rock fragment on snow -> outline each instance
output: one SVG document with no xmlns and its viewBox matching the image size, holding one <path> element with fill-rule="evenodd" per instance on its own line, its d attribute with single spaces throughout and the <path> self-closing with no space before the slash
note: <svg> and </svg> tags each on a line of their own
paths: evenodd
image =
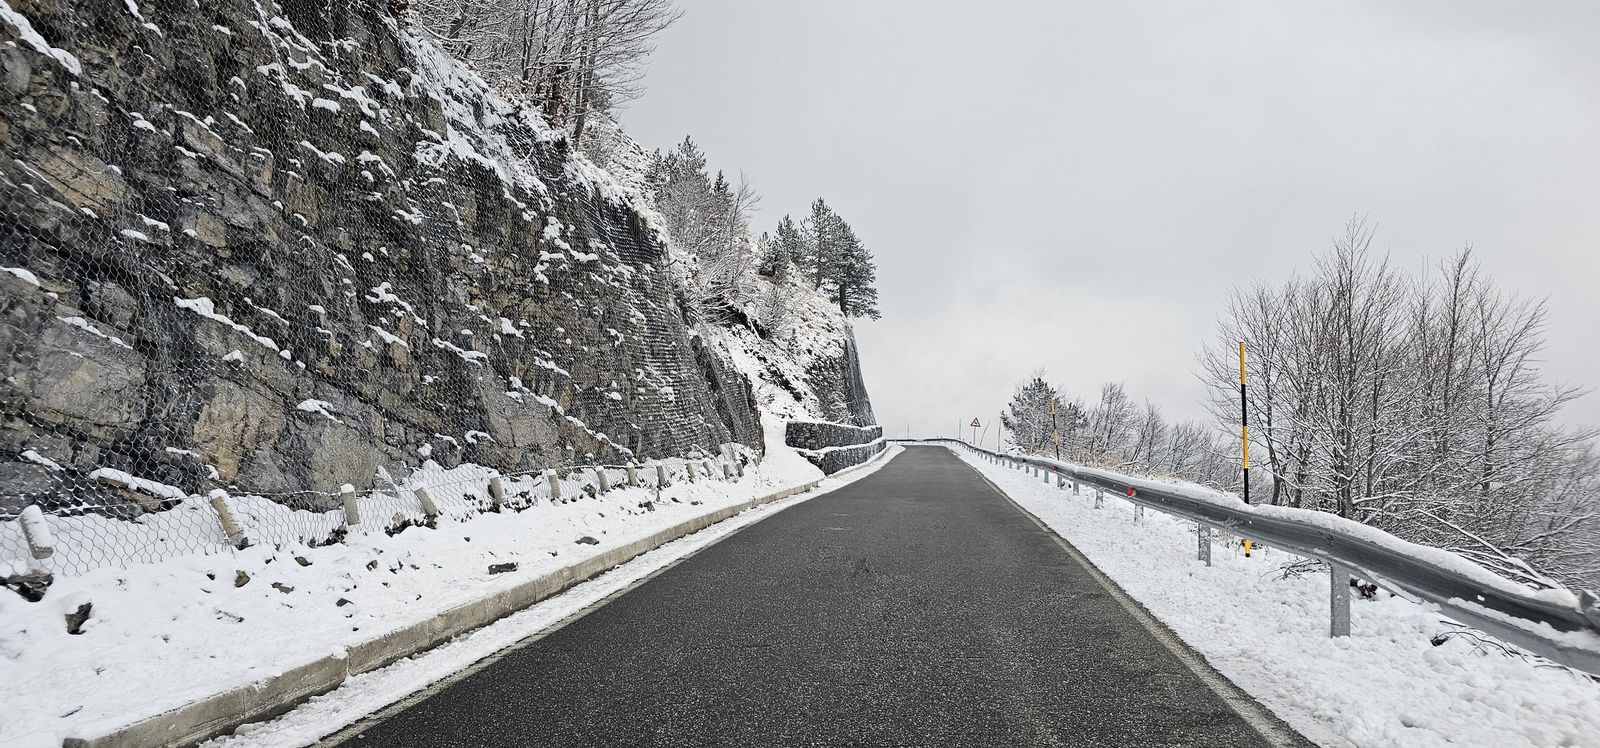
<svg viewBox="0 0 1600 748">
<path fill-rule="evenodd" d="M 65 615 L 67 633 L 71 635 L 81 635 L 83 625 L 90 619 L 92 608 L 92 602 L 84 602 L 75 609 Z"/>
</svg>

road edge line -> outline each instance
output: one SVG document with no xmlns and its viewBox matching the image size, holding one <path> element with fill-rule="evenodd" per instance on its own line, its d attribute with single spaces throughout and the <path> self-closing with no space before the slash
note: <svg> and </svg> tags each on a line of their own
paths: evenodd
<svg viewBox="0 0 1600 748">
<path fill-rule="evenodd" d="M 1085 568 L 1092 578 L 1181 663 L 1209 688 L 1234 712 L 1274 748 L 1306 748 L 1317 744 L 1296 731 L 1285 721 L 1217 670 L 1197 651 L 1193 649 L 1138 601 L 1123 589 L 1080 551 L 1039 517 L 1015 500 L 987 476 L 956 454 L 957 459 L 981 478 L 987 486 L 1048 534 L 1068 555 Z"/>
<path fill-rule="evenodd" d="M 455 683 L 489 667 L 515 651 L 535 643 L 586 617 L 617 599 L 743 531 L 788 509 L 839 489 L 865 478 L 887 463 L 882 457 L 892 450 L 886 449 L 864 462 L 840 471 L 821 480 L 829 480 L 842 476 L 850 479 L 836 486 L 810 490 L 794 495 L 812 494 L 803 499 L 778 508 L 769 514 L 735 528 L 665 563 L 661 566 L 527 636 L 474 661 L 468 665 L 359 718 L 319 738 L 315 745 L 338 745 L 365 730 L 382 723 Z M 700 532 L 713 529 L 718 525 L 736 519 L 738 514 L 694 532 L 681 536 L 669 542 L 687 539 Z M 585 581 L 593 581 L 636 561 L 645 554 L 641 554 Z M 570 589 L 531 604 L 526 609 L 568 593 Z M 668 545 L 664 543 L 651 551 Z"/>
<path fill-rule="evenodd" d="M 108 729 L 88 728 L 89 737 L 71 733 L 62 741 L 63 748 L 141 748 L 147 746 L 193 746 L 228 733 L 245 724 L 265 721 L 283 714 L 313 698 L 335 690 L 350 677 L 377 670 L 405 658 L 425 652 L 559 594 L 603 574 L 661 546 L 700 531 L 750 509 L 804 493 L 827 493 L 872 473 L 866 470 L 893 450 L 885 449 L 868 461 L 833 475 L 810 480 L 688 519 L 589 558 L 408 625 L 273 675 L 199 698 L 173 708 Z M 843 484 L 817 492 L 824 482 L 848 478 Z"/>
</svg>

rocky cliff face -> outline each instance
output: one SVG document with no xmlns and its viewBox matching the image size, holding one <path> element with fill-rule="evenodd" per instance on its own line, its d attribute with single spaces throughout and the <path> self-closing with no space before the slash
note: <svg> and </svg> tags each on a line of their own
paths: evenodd
<svg viewBox="0 0 1600 748">
<path fill-rule="evenodd" d="M 712 331 L 691 328 L 660 236 L 611 177 L 577 156 L 534 115 L 495 97 L 477 77 L 398 25 L 380 0 L 328 2 L 0 0 L 0 341 L 0 513 L 23 504 L 133 508 L 165 487 L 134 496 L 106 485 L 131 477 L 192 493 L 219 485 L 270 496 L 370 487 L 378 470 L 405 471 L 426 459 L 507 469 L 707 452 L 734 441 L 760 449 L 761 429 L 753 387 Z M 871 413 L 848 353 L 828 368 L 859 421 Z"/>
</svg>

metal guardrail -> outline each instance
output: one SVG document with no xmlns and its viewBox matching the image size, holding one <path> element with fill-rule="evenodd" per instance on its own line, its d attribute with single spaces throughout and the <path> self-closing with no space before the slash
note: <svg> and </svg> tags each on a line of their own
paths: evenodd
<svg viewBox="0 0 1600 748">
<path fill-rule="evenodd" d="M 1539 593 L 1460 558 L 1462 567 L 1430 561 L 1406 550 L 1406 546 L 1425 549 L 1371 527 L 1359 526 L 1360 531 L 1339 529 L 1336 522 L 1318 522 L 1264 513 L 1242 503 L 1232 506 L 1179 487 L 1057 460 L 992 452 L 956 439 L 891 440 L 956 445 L 995 461 L 1045 471 L 1057 476 L 1056 485 L 1064 488 L 1067 481 L 1118 497 L 1198 524 L 1200 535 L 1200 558 L 1209 561 L 1209 528 L 1216 528 L 1329 564 L 1333 572 L 1330 589 L 1332 636 L 1349 634 L 1349 574 L 1353 572 L 1383 588 L 1414 601 L 1431 604 L 1452 619 L 1559 664 L 1600 676 L 1600 600 L 1590 591 L 1579 592 L 1575 602 L 1563 594 Z"/>
</svg>

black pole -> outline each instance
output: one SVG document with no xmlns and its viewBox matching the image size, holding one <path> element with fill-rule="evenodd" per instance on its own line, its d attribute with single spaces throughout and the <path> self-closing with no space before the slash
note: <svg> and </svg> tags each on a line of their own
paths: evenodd
<svg viewBox="0 0 1600 748">
<path fill-rule="evenodd" d="M 1249 458 L 1248 412 L 1246 389 L 1245 344 L 1242 340 L 1239 344 L 1239 386 L 1241 405 L 1241 424 L 1243 479 L 1243 499 L 1245 504 L 1250 505 Z"/>
</svg>

